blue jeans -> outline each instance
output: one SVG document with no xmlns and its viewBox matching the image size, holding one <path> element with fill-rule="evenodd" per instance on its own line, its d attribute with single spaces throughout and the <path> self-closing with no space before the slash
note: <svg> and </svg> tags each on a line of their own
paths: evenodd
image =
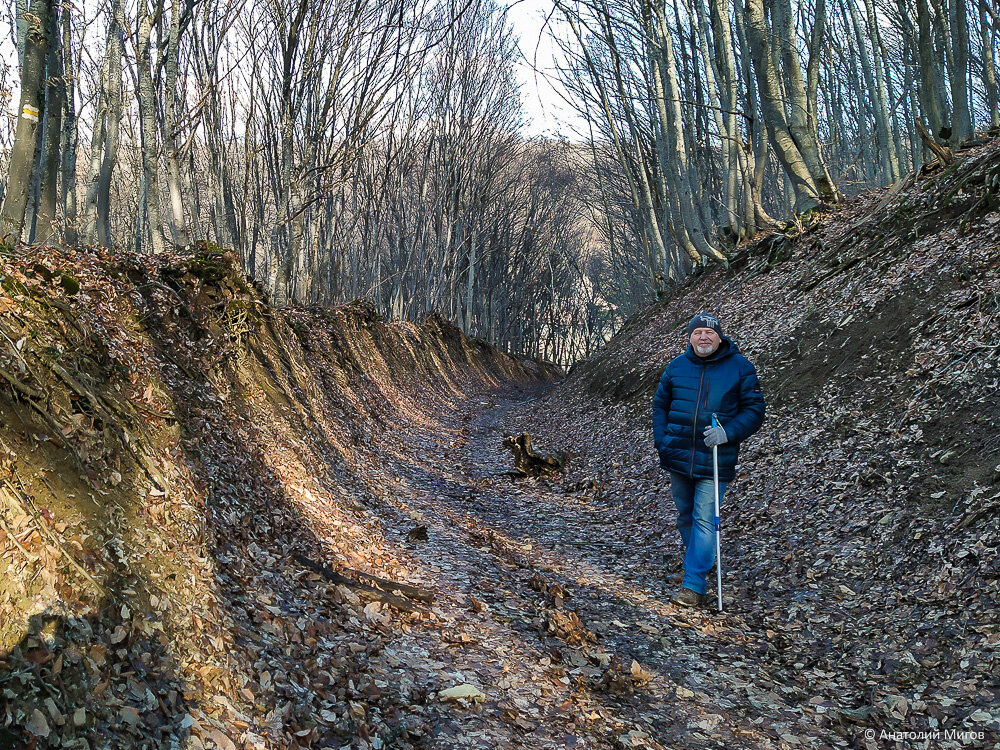
<svg viewBox="0 0 1000 750">
<path fill-rule="evenodd" d="M 706 593 L 707 583 L 706 578 L 715 561 L 716 541 L 714 497 L 714 481 L 706 479 L 692 479 L 671 471 L 671 493 L 678 512 L 677 525 L 685 547 L 683 587 L 701 594 Z M 719 482 L 720 509 L 722 499 L 727 483 Z"/>
</svg>

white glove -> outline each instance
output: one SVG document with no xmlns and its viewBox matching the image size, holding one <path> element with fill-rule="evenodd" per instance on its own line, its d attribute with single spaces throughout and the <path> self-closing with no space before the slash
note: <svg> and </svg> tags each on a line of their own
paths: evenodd
<svg viewBox="0 0 1000 750">
<path fill-rule="evenodd" d="M 728 437 L 723 427 L 721 425 L 716 427 L 707 427 L 704 432 L 704 442 L 709 448 L 728 442 Z"/>
</svg>

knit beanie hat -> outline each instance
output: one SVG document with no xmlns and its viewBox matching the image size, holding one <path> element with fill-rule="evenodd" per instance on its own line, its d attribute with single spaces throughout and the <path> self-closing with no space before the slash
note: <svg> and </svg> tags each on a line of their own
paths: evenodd
<svg viewBox="0 0 1000 750">
<path fill-rule="evenodd" d="M 709 328 L 715 331 L 721 338 L 723 334 L 719 319 L 713 314 L 706 312 L 701 312 L 693 317 L 689 323 L 687 329 L 688 338 L 697 328 Z"/>
</svg>

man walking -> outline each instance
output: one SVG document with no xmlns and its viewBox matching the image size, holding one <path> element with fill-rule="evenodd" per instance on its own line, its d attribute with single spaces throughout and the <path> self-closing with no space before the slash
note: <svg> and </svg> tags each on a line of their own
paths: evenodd
<svg viewBox="0 0 1000 750">
<path fill-rule="evenodd" d="M 718 469 L 720 502 L 727 484 L 733 479 L 739 444 L 759 429 L 764 419 L 765 403 L 754 367 L 724 335 L 718 317 L 704 312 L 693 317 L 687 328 L 689 343 L 687 351 L 670 362 L 663 374 L 653 401 L 654 440 L 662 468 L 670 472 L 672 494 L 678 513 L 677 523 L 685 548 L 682 588 L 672 601 L 680 606 L 693 607 L 702 602 L 707 586 L 707 575 L 715 562 L 714 489 L 713 446 L 718 446 Z M 712 414 L 717 416 L 719 427 L 712 427 Z"/>
</svg>

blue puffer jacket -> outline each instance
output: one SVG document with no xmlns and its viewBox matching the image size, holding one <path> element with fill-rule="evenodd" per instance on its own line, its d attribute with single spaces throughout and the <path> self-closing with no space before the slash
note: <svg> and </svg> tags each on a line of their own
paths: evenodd
<svg viewBox="0 0 1000 750">
<path fill-rule="evenodd" d="M 691 347 L 668 365 L 661 379 L 653 401 L 653 417 L 654 439 L 662 468 L 694 478 L 713 479 L 712 449 L 705 445 L 703 433 L 715 412 L 728 437 L 728 442 L 718 446 L 719 480 L 727 482 L 733 478 L 738 457 L 738 445 L 761 427 L 765 412 L 765 403 L 754 367 L 728 338 L 724 337 L 717 351 L 707 358 L 698 357 Z"/>
</svg>

